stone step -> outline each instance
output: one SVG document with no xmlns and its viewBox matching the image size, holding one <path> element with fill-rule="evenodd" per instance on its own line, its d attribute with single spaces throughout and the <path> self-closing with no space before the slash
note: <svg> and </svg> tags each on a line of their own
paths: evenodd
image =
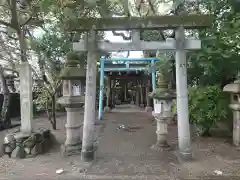
<svg viewBox="0 0 240 180">
<path fill-rule="evenodd" d="M 175 177 L 167 175 L 168 174 L 162 175 L 143 174 L 144 175 L 133 175 L 115 174 L 108 175 L 100 174 L 85 174 L 87 175 L 82 174 L 74 175 L 75 176 L 63 177 L 64 178 L 59 177 L 59 180 L 82 180 L 187 180 L 191 179 L 198 180 L 230 180 L 228 179 L 234 180 L 238 180 L 240 177 L 238 176 L 226 176 L 208 175 L 196 177 Z"/>
</svg>

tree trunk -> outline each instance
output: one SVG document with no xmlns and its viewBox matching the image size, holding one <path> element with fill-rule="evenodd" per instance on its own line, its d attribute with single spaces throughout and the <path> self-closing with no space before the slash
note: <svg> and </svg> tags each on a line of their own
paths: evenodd
<svg viewBox="0 0 240 180">
<path fill-rule="evenodd" d="M 49 101 L 47 100 L 45 109 L 46 111 L 47 117 L 48 115 L 48 120 L 49 120 L 52 126 L 53 130 L 56 130 L 56 99 L 55 94 L 51 96 L 51 101 L 50 99 L 51 105 L 51 113 L 49 110 Z"/>
<path fill-rule="evenodd" d="M 4 128 L 11 126 L 11 121 L 9 112 L 11 111 L 9 111 L 10 105 L 10 94 L 5 77 L 4 76 L 4 72 L 2 67 L 0 64 L 0 80 L 3 92 L 4 97 L 1 111 L 1 126 Z"/>
<path fill-rule="evenodd" d="M 17 6 L 17 1 L 15 0 L 11 0 L 11 24 L 14 28 L 16 30 L 19 42 L 20 48 L 20 49 L 21 62 L 25 62 L 29 61 L 27 59 L 27 45 L 25 40 L 24 27 L 22 27 L 20 26 L 18 13 Z"/>
<path fill-rule="evenodd" d="M 25 38 L 24 34 L 22 30 L 19 30 L 19 32 L 17 32 L 18 37 L 20 46 L 21 56 L 21 62 L 27 62 L 27 49 L 26 45 Z"/>
<path fill-rule="evenodd" d="M 52 127 L 55 131 L 56 129 L 56 97 L 55 93 L 52 97 L 52 116 L 51 121 Z"/>
</svg>

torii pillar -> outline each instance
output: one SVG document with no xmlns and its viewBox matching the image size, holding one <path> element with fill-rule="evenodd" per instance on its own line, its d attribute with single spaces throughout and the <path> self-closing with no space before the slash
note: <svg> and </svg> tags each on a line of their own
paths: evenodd
<svg viewBox="0 0 240 180">
<path fill-rule="evenodd" d="M 175 37 L 176 41 L 177 50 L 175 54 L 176 68 L 176 82 L 177 100 L 178 128 L 178 144 L 179 148 L 180 158 L 184 160 L 191 160 L 192 158 L 191 140 L 190 133 L 189 117 L 188 104 L 188 96 L 187 75 L 187 68 L 186 51 L 184 47 L 186 42 L 185 37 L 185 31 L 183 27 L 179 27 L 176 31 Z"/>
<path fill-rule="evenodd" d="M 81 157 L 83 161 L 91 161 L 95 158 L 94 137 L 94 126 L 96 117 L 95 113 L 96 93 L 96 78 L 97 68 L 96 64 L 97 60 L 97 48 L 96 37 L 97 39 L 97 32 L 95 31 L 89 31 L 87 37 L 87 41 L 84 42 L 88 44 L 89 48 L 88 49 L 87 62 L 86 83 L 85 101 L 84 114 L 83 132 Z"/>
</svg>

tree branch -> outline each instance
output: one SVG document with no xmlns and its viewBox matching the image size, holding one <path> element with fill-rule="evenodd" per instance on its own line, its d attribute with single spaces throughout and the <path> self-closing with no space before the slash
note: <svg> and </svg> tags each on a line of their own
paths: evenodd
<svg viewBox="0 0 240 180">
<path fill-rule="evenodd" d="M 32 16 L 30 16 L 28 20 L 27 19 L 25 23 L 24 21 L 24 23 L 20 25 L 20 27 L 24 26 L 29 23 L 32 19 Z"/>
<path fill-rule="evenodd" d="M 123 33 L 114 31 L 112 31 L 113 35 L 116 36 L 120 36 L 124 39 L 122 40 L 131 40 L 131 35 L 127 36 Z"/>
<path fill-rule="evenodd" d="M 14 40 L 19 40 L 17 38 L 10 36 L 7 32 L 3 31 L 0 31 L 0 33 L 2 33 L 6 35 L 10 38 Z"/>
</svg>

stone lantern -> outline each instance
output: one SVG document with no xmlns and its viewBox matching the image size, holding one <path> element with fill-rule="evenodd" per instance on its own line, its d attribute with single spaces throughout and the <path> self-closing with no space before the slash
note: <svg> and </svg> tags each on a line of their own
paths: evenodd
<svg viewBox="0 0 240 180">
<path fill-rule="evenodd" d="M 161 150 L 170 146 L 168 144 L 167 142 L 168 126 L 169 121 L 173 118 L 172 111 L 172 105 L 173 101 L 176 97 L 175 92 L 168 88 L 168 84 L 164 79 L 163 75 L 160 75 L 158 85 L 159 87 L 154 90 L 150 95 L 154 100 L 154 109 L 153 113 L 152 113 L 157 122 L 157 130 L 156 132 L 157 136 L 157 140 L 156 144 L 153 145 L 152 148 L 157 150 Z"/>
<path fill-rule="evenodd" d="M 77 153 L 81 153 L 81 143 L 82 145 L 81 136 L 81 129 L 83 121 L 79 118 L 81 118 L 81 110 L 84 104 L 85 81 L 86 77 L 86 72 L 84 66 L 84 59 L 80 57 L 77 53 L 73 52 L 67 53 L 67 60 L 64 69 L 61 71 L 60 76 L 63 81 L 63 96 L 57 101 L 65 107 L 67 114 L 67 118 L 65 128 L 66 126 L 66 139 L 65 143 L 62 147 L 62 151 L 63 155 L 69 155 Z"/>
<path fill-rule="evenodd" d="M 235 83 L 227 84 L 223 89 L 223 91 L 226 92 L 231 93 L 231 102 L 229 106 L 231 110 L 232 108 L 233 114 L 233 144 L 237 146 L 239 146 L 240 144 L 240 79 L 237 80 L 233 82 Z"/>
</svg>

